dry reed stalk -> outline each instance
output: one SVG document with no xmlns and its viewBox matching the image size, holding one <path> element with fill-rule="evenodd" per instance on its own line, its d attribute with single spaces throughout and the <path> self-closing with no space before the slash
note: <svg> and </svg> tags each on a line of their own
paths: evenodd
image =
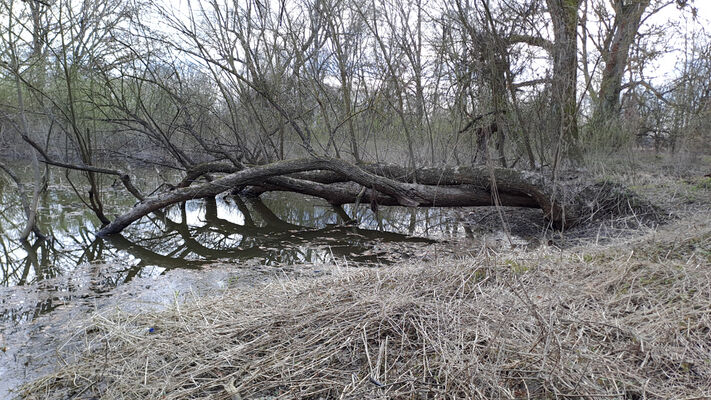
<svg viewBox="0 0 711 400">
<path fill-rule="evenodd" d="M 99 398 L 116 399 L 185 399 L 310 398 L 317 399 L 394 398 L 546 398 L 629 399 L 708 398 L 711 394 L 711 222 L 694 226 L 676 224 L 674 230 L 661 231 L 622 245 L 557 251 L 552 248 L 504 254 L 484 250 L 476 257 L 441 259 L 435 263 L 404 263 L 391 267 L 351 270 L 320 278 L 278 282 L 248 290 L 229 290 L 216 297 L 199 298 L 164 311 L 133 314 L 120 312 L 96 316 L 86 333 L 87 351 L 55 373 L 22 387 L 22 395 L 29 399 Z"/>
</svg>

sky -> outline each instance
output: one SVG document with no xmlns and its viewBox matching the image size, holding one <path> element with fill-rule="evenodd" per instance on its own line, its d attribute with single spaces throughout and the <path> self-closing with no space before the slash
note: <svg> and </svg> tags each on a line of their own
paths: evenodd
<svg viewBox="0 0 711 400">
<path fill-rule="evenodd" d="M 656 24 L 663 24 L 671 21 L 679 23 L 681 28 L 687 30 L 688 34 L 689 46 L 694 41 L 694 30 L 699 29 L 703 29 L 709 34 L 711 34 L 711 0 L 696 0 L 690 4 L 698 10 L 697 16 L 695 21 L 691 18 L 689 12 L 683 12 L 679 10 L 673 5 L 671 5 L 650 18 L 649 22 Z M 675 67 L 683 55 L 680 51 L 673 51 L 662 56 L 654 65 L 654 67 L 649 69 L 649 78 L 652 82 L 659 83 L 673 78 L 675 74 Z M 670 45 L 676 48 L 683 48 L 684 35 L 669 35 Z"/>
</svg>

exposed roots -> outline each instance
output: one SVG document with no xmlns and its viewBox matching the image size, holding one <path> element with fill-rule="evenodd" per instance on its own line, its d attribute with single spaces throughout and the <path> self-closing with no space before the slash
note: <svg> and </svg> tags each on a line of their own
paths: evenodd
<svg viewBox="0 0 711 400">
<path fill-rule="evenodd" d="M 552 249 L 502 255 L 483 248 L 477 257 L 441 260 L 436 263 L 339 272 L 325 278 L 275 283 L 248 291 L 228 291 L 218 297 L 205 298 L 167 310 L 136 315 L 120 312 L 97 317 L 86 333 L 87 351 L 52 375 L 22 387 L 23 396 L 30 399 L 90 398 L 213 399 L 264 398 L 596 398 L 629 399 L 706 398 L 711 392 L 711 225 L 707 224 L 659 233 L 631 245 L 590 251 L 556 252 Z"/>
</svg>

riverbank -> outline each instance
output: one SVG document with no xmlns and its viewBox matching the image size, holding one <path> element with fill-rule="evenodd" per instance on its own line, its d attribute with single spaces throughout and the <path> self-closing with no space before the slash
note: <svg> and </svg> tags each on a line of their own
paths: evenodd
<svg viewBox="0 0 711 400">
<path fill-rule="evenodd" d="M 179 302 L 164 311 L 113 311 L 97 315 L 83 331 L 84 351 L 54 373 L 23 387 L 22 395 L 29 399 L 91 398 L 364 398 L 428 398 L 432 397 L 535 398 L 559 396 L 621 398 L 703 398 L 711 396 L 711 217 L 707 212 L 688 216 L 639 237 L 603 246 L 586 245 L 563 250 L 545 245 L 533 250 L 515 249 L 502 252 L 484 245 L 474 254 L 462 257 L 436 257 L 379 268 L 353 269 L 334 267 L 327 276 L 276 280 L 249 288 L 226 289 L 220 293 Z"/>
</svg>

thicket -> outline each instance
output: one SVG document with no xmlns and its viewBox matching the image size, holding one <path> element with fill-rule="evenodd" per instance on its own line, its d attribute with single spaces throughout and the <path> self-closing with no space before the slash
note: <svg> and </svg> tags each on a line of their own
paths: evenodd
<svg viewBox="0 0 711 400">
<path fill-rule="evenodd" d="M 316 0 L 303 2 L 207 1 L 172 5 L 156 1 L 3 0 L 0 64 L 0 166 L 22 194 L 27 223 L 22 236 L 40 235 L 33 223 L 37 200 L 45 187 L 46 165 L 80 171 L 70 176 L 80 198 L 105 226 L 111 221 L 104 207 L 103 191 L 118 176 L 130 194 L 140 200 L 129 165 L 150 164 L 191 174 L 210 162 L 222 162 L 238 170 L 294 158 L 335 158 L 361 166 L 365 163 L 397 163 L 411 170 L 430 166 L 483 164 L 508 168 L 534 170 L 555 180 L 559 170 L 638 150 L 690 155 L 688 164 L 701 163 L 709 138 L 710 106 L 711 42 L 694 3 L 663 0 L 488 1 L 414 2 Z M 14 157 L 33 162 L 33 180 L 22 182 L 9 163 Z M 666 72 L 667 80 L 649 79 L 648 75 Z M 675 65 L 666 65 L 669 53 L 678 55 Z M 656 22 L 669 15 L 667 23 Z"/>
</svg>

